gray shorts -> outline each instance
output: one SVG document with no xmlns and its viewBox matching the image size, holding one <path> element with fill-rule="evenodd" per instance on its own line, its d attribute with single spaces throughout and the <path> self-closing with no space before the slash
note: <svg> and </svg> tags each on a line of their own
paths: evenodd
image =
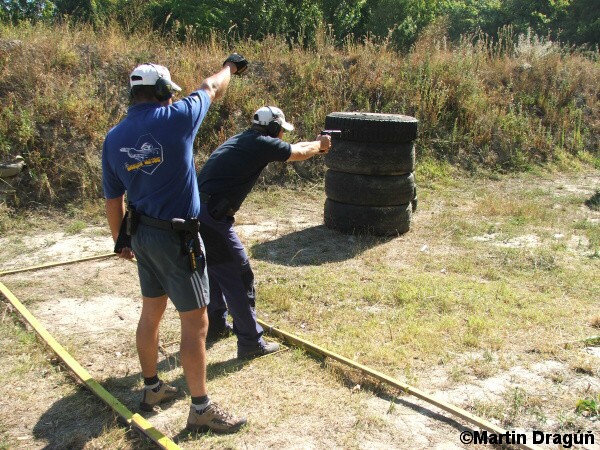
<svg viewBox="0 0 600 450">
<path fill-rule="evenodd" d="M 132 239 L 132 248 L 138 263 L 138 272 L 142 295 L 150 298 L 159 297 L 167 294 L 179 312 L 185 312 L 204 307 L 209 303 L 209 283 L 204 255 L 196 255 L 197 270 L 191 271 L 189 255 L 182 253 L 182 244 L 180 234 L 173 231 L 163 230 L 140 224 Z M 202 242 L 202 248 L 204 253 L 204 246 Z"/>
</svg>

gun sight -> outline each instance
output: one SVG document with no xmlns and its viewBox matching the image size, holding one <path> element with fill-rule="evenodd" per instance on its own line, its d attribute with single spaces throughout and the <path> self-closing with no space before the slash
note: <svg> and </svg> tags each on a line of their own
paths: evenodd
<svg viewBox="0 0 600 450">
<path fill-rule="evenodd" d="M 328 135 L 334 137 L 341 137 L 342 133 L 342 130 L 322 130 L 321 133 L 321 135 Z"/>
</svg>

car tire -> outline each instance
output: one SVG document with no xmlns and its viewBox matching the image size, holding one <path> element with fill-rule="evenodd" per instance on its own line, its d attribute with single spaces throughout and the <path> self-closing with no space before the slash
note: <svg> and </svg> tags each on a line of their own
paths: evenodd
<svg viewBox="0 0 600 450">
<path fill-rule="evenodd" d="M 324 220 L 326 227 L 348 234 L 367 234 L 379 236 L 389 236 L 402 234 L 409 231 L 412 213 L 411 203 L 395 206 L 371 206 L 353 205 L 334 201 L 330 199 L 326 199 L 324 209 Z"/>
<path fill-rule="evenodd" d="M 332 142 L 332 147 L 325 156 L 325 164 L 327 168 L 343 172 L 368 175 L 400 175 L 413 172 L 415 167 L 415 146 L 413 142 L 405 143 L 369 143 L 350 141 L 334 138 Z"/>
<path fill-rule="evenodd" d="M 328 129 L 342 131 L 340 138 L 344 140 L 377 143 L 409 143 L 414 141 L 417 136 L 417 129 L 418 121 L 414 117 L 396 114 L 388 114 L 361 112 L 334 112 L 326 115 L 325 126 Z"/>
<path fill-rule="evenodd" d="M 415 196 L 415 188 L 414 177 L 412 173 L 401 175 L 382 176 L 354 174 L 336 171 L 329 169 L 325 176 L 325 189 L 326 197 L 334 201 L 355 205 L 372 206 L 393 206 L 410 203 Z"/>
</svg>

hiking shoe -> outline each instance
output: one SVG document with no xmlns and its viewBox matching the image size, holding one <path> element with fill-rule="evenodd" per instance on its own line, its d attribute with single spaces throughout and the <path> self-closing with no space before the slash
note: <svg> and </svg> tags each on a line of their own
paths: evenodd
<svg viewBox="0 0 600 450">
<path fill-rule="evenodd" d="M 217 341 L 223 339 L 227 338 L 233 335 L 233 327 L 228 324 L 225 326 L 217 329 L 209 327 L 206 338 L 206 343 L 212 343 Z"/>
<path fill-rule="evenodd" d="M 140 404 L 140 408 L 142 411 L 151 412 L 154 406 L 158 404 L 172 399 L 176 397 L 178 393 L 178 389 L 165 383 L 161 381 L 161 384 L 158 391 L 156 392 L 153 390 L 144 388 L 143 392 L 143 396 L 142 400 Z"/>
<path fill-rule="evenodd" d="M 273 353 L 279 350 L 279 344 L 275 343 L 267 343 L 262 339 L 254 345 L 249 346 L 245 345 L 238 345 L 237 356 L 238 359 L 249 359 Z"/>
<path fill-rule="evenodd" d="M 201 432 L 206 432 L 211 431 L 215 433 L 224 434 L 235 433 L 248 421 L 244 418 L 239 418 L 235 417 L 221 409 L 216 403 L 212 403 L 199 414 L 194 406 L 190 406 L 190 412 L 187 421 L 187 429 L 192 431 Z"/>
</svg>

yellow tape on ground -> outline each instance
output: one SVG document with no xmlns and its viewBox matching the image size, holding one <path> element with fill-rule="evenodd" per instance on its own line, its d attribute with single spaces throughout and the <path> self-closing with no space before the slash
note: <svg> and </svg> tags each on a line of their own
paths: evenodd
<svg viewBox="0 0 600 450">
<path fill-rule="evenodd" d="M 129 410 L 96 381 L 90 375 L 54 338 L 14 295 L 1 281 L 0 284 L 0 291 L 31 326 L 35 331 L 52 349 L 58 356 L 75 374 L 86 386 L 129 424 L 134 426 L 147 436 L 161 448 L 169 450 L 180 449 L 180 447 L 154 427 L 148 421 L 138 414 L 134 414 Z"/>
<path fill-rule="evenodd" d="M 0 276 L 24 272 L 37 270 L 54 267 L 88 261 L 117 256 L 115 253 L 108 253 L 110 254 L 105 254 L 83 258 L 78 260 L 72 260 L 63 262 L 59 262 L 42 265 L 23 268 L 21 269 L 17 269 L 0 272 Z"/>
</svg>

